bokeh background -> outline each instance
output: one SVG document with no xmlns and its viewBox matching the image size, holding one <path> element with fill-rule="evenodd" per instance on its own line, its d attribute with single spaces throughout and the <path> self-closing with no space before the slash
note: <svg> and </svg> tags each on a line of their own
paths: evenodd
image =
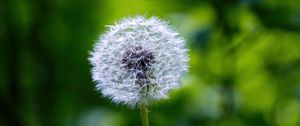
<svg viewBox="0 0 300 126">
<path fill-rule="evenodd" d="M 294 0 L 140 0 L 1 0 L 0 5 L 0 126 L 137 126 L 141 124 L 138 110 L 128 108 L 121 105 L 115 105 L 95 91 L 94 84 L 91 79 L 90 68 L 87 58 L 92 47 L 99 35 L 105 31 L 106 25 L 112 24 L 119 19 L 133 15 L 157 16 L 170 22 L 185 38 L 190 49 L 190 71 L 183 81 L 183 87 L 178 90 L 171 92 L 169 100 L 161 101 L 150 107 L 149 117 L 151 126 L 300 126 L 300 0 Z"/>
</svg>

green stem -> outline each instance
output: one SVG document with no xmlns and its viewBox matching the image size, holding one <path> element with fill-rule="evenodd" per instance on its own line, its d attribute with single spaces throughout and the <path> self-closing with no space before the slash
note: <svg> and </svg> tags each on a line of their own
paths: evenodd
<svg viewBox="0 0 300 126">
<path fill-rule="evenodd" d="M 149 126 L 148 113 L 147 106 L 145 104 L 141 104 L 140 109 L 140 113 L 142 121 L 143 126 Z"/>
</svg>

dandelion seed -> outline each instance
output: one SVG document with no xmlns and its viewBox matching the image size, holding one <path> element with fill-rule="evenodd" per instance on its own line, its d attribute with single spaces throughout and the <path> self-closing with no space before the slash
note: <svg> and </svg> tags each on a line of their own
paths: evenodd
<svg viewBox="0 0 300 126">
<path fill-rule="evenodd" d="M 147 19 L 141 16 L 123 19 L 119 22 L 109 27 L 108 31 L 101 36 L 95 45 L 94 49 L 91 53 L 89 60 L 93 67 L 92 70 L 92 78 L 97 84 L 95 88 L 105 96 L 109 98 L 115 103 L 122 104 L 132 107 L 143 105 L 148 105 L 157 100 L 168 98 L 168 92 L 172 89 L 180 87 L 182 77 L 188 70 L 187 62 L 188 62 L 187 50 L 184 39 L 171 27 L 165 22 L 155 17 Z"/>
</svg>

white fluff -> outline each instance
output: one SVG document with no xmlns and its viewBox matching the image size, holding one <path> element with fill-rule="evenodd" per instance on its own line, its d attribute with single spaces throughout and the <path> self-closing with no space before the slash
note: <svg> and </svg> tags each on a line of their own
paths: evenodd
<svg viewBox="0 0 300 126">
<path fill-rule="evenodd" d="M 133 107 L 137 106 L 143 103 L 147 105 L 156 100 L 168 98 L 168 94 L 169 90 L 180 87 L 182 77 L 188 70 L 188 57 L 184 39 L 170 26 L 165 22 L 155 17 L 147 19 L 141 16 L 130 18 L 126 18 L 112 26 L 108 26 L 108 31 L 101 36 L 95 45 L 90 57 L 89 60 L 93 67 L 91 71 L 93 80 L 97 83 L 96 88 L 99 91 L 105 96 L 109 98 L 114 102 L 124 104 Z M 146 60 L 143 55 L 130 59 L 130 63 L 137 63 L 129 67 L 124 68 L 126 65 L 123 60 L 126 52 L 145 51 L 154 57 L 153 62 L 143 66 L 148 69 L 143 71 L 135 69 L 137 65 L 138 60 Z M 136 81 L 143 79 L 137 77 L 137 72 L 144 72 L 143 74 L 146 81 L 141 82 L 148 82 L 139 86 Z M 134 48 L 140 47 L 143 49 L 136 51 Z M 134 55 L 131 52 L 128 56 Z"/>
</svg>

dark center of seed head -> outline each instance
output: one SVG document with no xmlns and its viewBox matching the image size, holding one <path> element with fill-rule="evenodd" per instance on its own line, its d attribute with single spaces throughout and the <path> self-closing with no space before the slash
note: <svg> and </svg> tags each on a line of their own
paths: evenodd
<svg viewBox="0 0 300 126">
<path fill-rule="evenodd" d="M 149 83 L 149 70 L 151 66 L 154 62 L 154 58 L 153 53 L 148 50 L 145 49 L 141 46 L 140 46 L 135 47 L 135 48 L 124 53 L 122 60 L 123 68 L 127 70 L 131 73 L 135 73 L 136 75 L 136 82 L 139 86 L 143 86 L 145 84 Z"/>
</svg>

